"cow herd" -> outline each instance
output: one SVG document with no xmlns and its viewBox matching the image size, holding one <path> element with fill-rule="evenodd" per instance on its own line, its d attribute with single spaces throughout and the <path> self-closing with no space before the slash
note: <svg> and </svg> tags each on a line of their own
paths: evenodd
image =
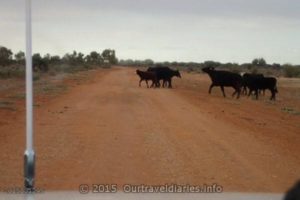
<svg viewBox="0 0 300 200">
<path fill-rule="evenodd" d="M 234 90 L 232 96 L 240 97 L 241 93 L 250 96 L 254 92 L 256 99 L 258 99 L 259 94 L 261 91 L 270 90 L 271 94 L 270 100 L 276 100 L 276 93 L 278 93 L 277 86 L 277 82 L 276 78 L 272 77 L 266 77 L 262 74 L 255 74 L 245 73 L 242 75 L 237 73 L 226 71 L 221 70 L 217 70 L 213 67 L 205 67 L 201 70 L 208 74 L 212 82 L 209 88 L 209 95 L 211 92 L 213 87 L 217 86 L 221 88 L 222 93 L 225 98 L 226 96 L 224 87 L 232 87 Z M 144 80 L 149 88 L 148 81 L 152 81 L 151 87 L 157 88 L 158 87 L 167 87 L 172 88 L 172 78 L 175 76 L 181 78 L 181 73 L 177 70 L 173 70 L 166 66 L 157 65 L 157 66 L 148 68 L 147 71 L 136 70 L 137 75 L 140 77 L 139 86 L 141 86 L 141 82 Z"/>
</svg>

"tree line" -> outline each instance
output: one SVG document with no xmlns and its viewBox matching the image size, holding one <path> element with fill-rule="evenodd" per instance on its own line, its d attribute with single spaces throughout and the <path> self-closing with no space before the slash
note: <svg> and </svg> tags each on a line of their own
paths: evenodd
<svg viewBox="0 0 300 200">
<path fill-rule="evenodd" d="M 281 65 L 277 63 L 273 63 L 272 65 L 268 64 L 267 63 L 264 58 L 256 58 L 250 63 L 239 64 L 235 63 L 222 63 L 214 61 L 206 61 L 202 63 L 192 62 L 176 62 L 178 61 L 170 62 L 168 61 L 155 63 L 154 61 L 150 59 L 140 60 L 134 60 L 130 59 L 124 60 L 121 59 L 119 63 L 120 65 L 129 66 L 146 66 L 155 64 L 159 64 L 171 66 L 191 67 L 230 67 L 234 66 L 239 67 L 244 67 L 248 68 L 255 67 L 268 67 L 279 68 L 282 66 Z"/>
<path fill-rule="evenodd" d="M 171 62 L 167 61 L 163 62 L 155 62 L 151 59 L 139 60 L 135 60 L 131 59 L 123 60 L 121 59 L 118 64 L 122 66 L 133 66 L 135 67 L 140 66 L 147 67 L 153 65 L 158 64 L 175 67 L 182 70 L 200 72 L 202 68 L 207 67 L 211 67 L 228 70 L 239 73 L 240 72 L 261 73 L 265 73 L 270 75 L 274 75 L 278 76 L 283 75 L 287 77 L 300 77 L 300 65 L 292 65 L 287 63 L 282 65 L 278 63 L 268 64 L 264 58 L 255 58 L 251 62 L 242 64 L 227 62 L 229 63 L 223 63 L 215 61 L 205 61 L 201 63 L 195 62 L 176 62 L 178 61 Z"/>
<path fill-rule="evenodd" d="M 100 53 L 96 51 L 93 51 L 86 55 L 80 52 L 74 51 L 71 53 L 67 53 L 61 57 L 58 55 L 53 55 L 47 54 L 43 56 L 39 53 L 32 54 L 32 61 L 34 70 L 37 70 L 45 72 L 49 71 L 49 66 L 54 65 L 66 64 L 71 65 L 95 65 L 97 66 L 118 64 L 118 59 L 117 59 L 115 50 L 105 49 Z M 14 54 L 11 50 L 3 46 L 0 46 L 0 67 L 6 67 L 12 65 L 25 65 L 25 53 L 21 51 Z"/>
<path fill-rule="evenodd" d="M 200 71 L 204 67 L 213 67 L 238 72 L 265 73 L 278 76 L 283 75 L 287 77 L 300 77 L 300 66 L 296 65 L 286 64 L 282 65 L 278 63 L 268 64 L 264 58 L 256 58 L 252 60 L 252 62 L 240 64 L 228 62 L 229 63 L 224 63 L 213 61 L 205 61 L 201 63 L 195 62 L 176 62 L 178 61 L 170 62 L 169 61 L 163 62 L 156 62 L 151 59 L 140 60 L 126 59 L 118 60 L 115 50 L 110 49 L 106 49 L 101 52 L 93 51 L 86 55 L 80 52 L 74 51 L 71 53 L 67 53 L 63 56 L 53 55 L 47 54 L 43 56 L 38 53 L 33 54 L 32 58 L 34 71 L 47 72 L 50 70 L 69 72 L 78 71 L 82 68 L 86 69 L 92 66 L 108 66 L 117 64 L 121 66 L 145 67 L 152 66 L 156 64 L 160 64 L 170 66 L 189 71 Z M 16 66 L 25 66 L 25 53 L 21 51 L 14 53 L 9 49 L 0 45 L 0 71 L 1 67 Z M 0 72 L 0 76 L 4 73 L 3 77 L 6 73 L 12 74 L 11 69 Z"/>
</svg>

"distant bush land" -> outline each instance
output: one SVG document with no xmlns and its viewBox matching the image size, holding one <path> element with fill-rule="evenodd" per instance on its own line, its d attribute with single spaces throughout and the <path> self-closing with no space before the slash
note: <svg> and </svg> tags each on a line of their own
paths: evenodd
<svg viewBox="0 0 300 200">
<path fill-rule="evenodd" d="M 92 69 L 100 67 L 110 67 L 110 66 L 118 63 L 118 60 L 116 56 L 115 50 L 105 49 L 100 53 L 93 51 L 86 55 L 82 53 L 75 51 L 68 53 L 61 57 L 57 55 L 53 55 L 47 54 L 42 56 L 38 53 L 32 55 L 32 61 L 33 69 L 35 74 L 45 73 L 49 73 L 51 75 L 55 75 L 58 73 L 72 73 L 80 71 Z M 15 54 L 9 49 L 0 45 L 0 78 L 6 78 L 19 77 L 21 78 L 25 76 L 25 53 L 21 51 Z"/>
<path fill-rule="evenodd" d="M 269 64 L 262 58 L 255 58 L 252 62 L 240 64 L 236 63 L 222 63 L 214 61 L 206 61 L 201 63 L 193 62 L 160 62 L 156 63 L 150 59 L 142 60 L 134 60 L 130 59 L 126 60 L 120 60 L 118 64 L 122 66 L 142 67 L 146 67 L 158 64 L 164 65 L 179 69 L 184 71 L 198 73 L 202 73 L 202 68 L 207 67 L 212 67 L 224 70 L 226 70 L 238 73 L 262 73 L 267 76 L 275 76 L 280 77 L 278 76 L 291 77 L 299 77 L 300 65 L 295 65 L 287 64 L 281 65 L 277 63 Z"/>
<path fill-rule="evenodd" d="M 152 59 L 138 60 L 129 59 L 125 60 L 124 59 L 118 60 L 115 50 L 109 49 L 105 49 L 100 53 L 96 51 L 93 51 L 86 55 L 80 52 L 74 51 L 72 53 L 68 53 L 61 57 L 57 55 L 53 55 L 47 54 L 42 56 L 38 53 L 32 55 L 33 70 L 35 74 L 47 73 L 51 75 L 55 75 L 58 73 L 74 73 L 80 71 L 98 68 L 98 67 L 105 68 L 115 65 L 134 67 L 148 67 L 157 64 L 161 64 L 189 72 L 200 73 L 202 68 L 207 67 L 213 67 L 238 73 L 248 72 L 249 73 L 262 73 L 266 75 L 275 76 L 293 77 L 300 78 L 300 65 L 295 65 L 287 64 L 281 65 L 277 63 L 268 64 L 264 58 L 256 58 L 252 60 L 252 62 L 240 64 L 236 63 L 222 63 L 214 61 L 206 61 L 201 63 L 193 62 L 154 62 Z M 0 78 L 25 77 L 25 53 L 21 51 L 14 54 L 11 50 L 0 45 Z"/>
</svg>

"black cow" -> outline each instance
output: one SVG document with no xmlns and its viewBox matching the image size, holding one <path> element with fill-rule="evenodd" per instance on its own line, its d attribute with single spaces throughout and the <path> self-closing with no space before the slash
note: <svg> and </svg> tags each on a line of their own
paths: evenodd
<svg viewBox="0 0 300 200">
<path fill-rule="evenodd" d="M 300 179 L 292 188 L 287 191 L 285 196 L 284 199 L 285 200 L 299 200 L 300 198 Z"/>
<path fill-rule="evenodd" d="M 139 85 L 141 88 L 141 83 L 144 79 L 146 83 L 148 88 L 149 88 L 148 81 L 149 80 L 153 81 L 152 82 L 152 85 L 150 87 L 156 86 L 157 84 L 157 76 L 155 72 L 142 71 L 137 69 L 136 72 L 140 78 Z"/>
<path fill-rule="evenodd" d="M 244 74 L 243 75 L 243 87 L 242 94 L 246 95 L 248 93 L 247 91 L 247 87 L 249 90 L 249 78 L 254 77 L 264 77 L 264 75 L 262 74 L 254 74 L 246 73 Z M 263 95 L 265 92 L 265 90 L 263 90 Z"/>
<path fill-rule="evenodd" d="M 181 75 L 179 71 L 177 70 L 173 70 L 168 67 L 160 65 L 155 66 L 157 67 L 149 67 L 147 71 L 154 72 L 156 72 L 157 78 L 157 86 L 160 87 L 160 81 L 163 80 L 163 82 L 162 86 L 165 87 L 168 82 L 168 88 L 172 88 L 172 77 L 176 76 L 177 77 L 181 78 Z"/>
<path fill-rule="evenodd" d="M 248 95 L 249 97 L 254 90 L 256 97 L 257 100 L 258 98 L 258 94 L 259 90 L 263 90 L 267 89 L 270 90 L 271 94 L 270 100 L 275 100 L 276 98 L 276 93 L 278 93 L 277 86 L 277 79 L 273 77 L 257 77 L 249 76 L 247 79 L 247 87 L 249 88 L 249 92 Z"/>
<path fill-rule="evenodd" d="M 202 69 L 202 71 L 208 74 L 212 82 L 212 83 L 209 88 L 209 94 L 210 94 L 213 87 L 216 86 L 220 86 L 224 97 L 226 97 L 224 90 L 224 87 L 232 87 L 236 90 L 235 91 L 232 95 L 233 97 L 237 92 L 237 100 L 240 96 L 240 95 L 242 84 L 242 78 L 239 74 L 227 71 L 215 70 L 214 67 L 206 67 Z"/>
</svg>

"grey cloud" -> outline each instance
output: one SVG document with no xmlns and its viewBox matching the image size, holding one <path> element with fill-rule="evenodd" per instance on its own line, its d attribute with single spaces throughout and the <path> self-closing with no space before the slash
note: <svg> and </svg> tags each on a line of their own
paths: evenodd
<svg viewBox="0 0 300 200">
<path fill-rule="evenodd" d="M 261 17 L 278 18 L 291 18 L 294 20 L 300 20 L 300 0 L 72 0 L 32 0 L 34 12 L 39 17 L 44 17 L 67 16 L 79 17 L 83 15 L 89 15 L 101 13 L 114 13 L 123 12 L 131 14 L 155 16 L 194 15 L 204 17 L 221 17 L 242 18 L 253 17 L 257 18 Z M 24 0 L 12 0 L 8 1 L 0 1 L 0 8 L 1 12 L 5 12 L 1 15 L 10 16 L 12 12 L 15 16 L 23 17 L 24 11 Z"/>
<path fill-rule="evenodd" d="M 162 15 L 167 14 L 189 14 L 213 16 L 217 15 L 224 16 L 255 16 L 259 15 L 264 16 L 298 17 L 300 16 L 299 12 L 300 8 L 300 0 L 224 0 L 84 0 L 71 1 L 67 0 L 38 0 L 40 1 L 33 2 L 40 7 L 44 7 L 45 10 L 48 5 L 53 9 L 61 7 L 65 9 L 73 9 L 74 11 L 78 10 L 103 11 L 116 10 L 136 13 L 151 14 L 158 14 Z"/>
</svg>

